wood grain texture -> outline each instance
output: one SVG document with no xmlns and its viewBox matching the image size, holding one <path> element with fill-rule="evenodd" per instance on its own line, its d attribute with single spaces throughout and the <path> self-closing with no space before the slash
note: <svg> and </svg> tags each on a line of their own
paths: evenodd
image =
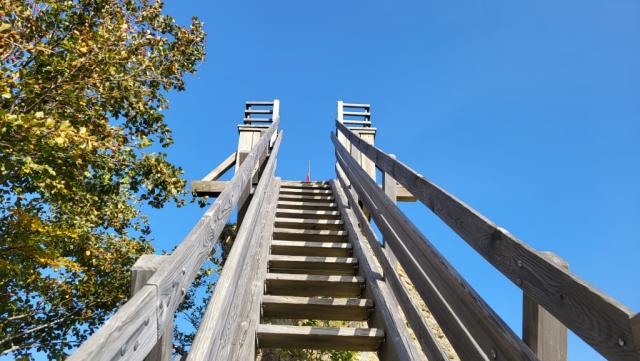
<svg viewBox="0 0 640 361">
<path fill-rule="evenodd" d="M 267 318 L 282 319 L 306 319 L 329 320 L 358 321 L 365 321 L 369 318 L 369 314 L 373 308 L 373 303 L 371 300 L 356 298 L 332 298 L 310 297 L 278 296 L 264 295 L 262 299 L 263 317 Z"/>
<path fill-rule="evenodd" d="M 308 229 L 286 228 L 274 228 L 274 239 L 283 240 L 319 241 L 326 242 L 342 242 L 347 241 L 347 232 L 342 230 L 320 230 Z"/>
<path fill-rule="evenodd" d="M 196 193 L 197 196 L 203 196 L 218 197 L 222 193 L 229 183 L 229 181 L 206 181 L 191 181 L 190 185 L 192 192 Z"/>
<path fill-rule="evenodd" d="M 313 219 L 293 218 L 276 218 L 275 222 L 275 226 L 279 228 L 311 229 L 320 230 L 341 230 L 344 226 L 344 222 L 341 220 Z"/>
<path fill-rule="evenodd" d="M 212 181 L 216 180 L 227 172 L 230 168 L 234 166 L 236 161 L 236 152 L 234 152 L 209 173 L 203 178 L 202 177 L 202 181 Z"/>
<path fill-rule="evenodd" d="M 379 242 L 375 233 L 365 214 L 360 207 L 350 207 L 357 218 L 353 221 L 360 226 L 359 227 L 373 254 L 380 265 L 384 279 L 388 285 L 391 292 L 397 301 L 399 307 L 404 313 L 410 327 L 413 329 L 416 339 L 422 350 L 429 360 L 435 360 L 444 361 L 449 359 L 447 355 L 438 342 L 432 330 L 420 312 L 419 305 L 413 300 L 409 291 L 398 275 L 395 257 L 391 258 Z M 345 175 L 341 170 L 336 167 L 338 184 L 342 185 L 342 190 L 346 195 L 348 200 L 348 204 L 357 204 L 355 191 L 346 187 Z"/>
<path fill-rule="evenodd" d="M 351 255 L 352 245 L 346 242 L 311 242 L 289 241 L 273 240 L 271 246 L 271 254 L 290 255 L 324 256 L 341 256 L 346 257 Z"/>
<path fill-rule="evenodd" d="M 172 321 L 176 309 L 186 291 L 191 285 L 199 269 L 208 258 L 210 251 L 218 239 L 227 220 L 238 203 L 242 191 L 250 182 L 253 170 L 261 155 L 267 151 L 270 136 L 277 131 L 280 119 L 275 119 L 273 124 L 265 131 L 261 140 L 251 151 L 230 182 L 228 186 L 205 213 L 194 227 L 142 289 L 124 305 L 97 331 L 72 354 L 69 360 L 102 360 L 115 361 L 124 359 L 136 361 L 144 358 L 164 332 L 166 323 Z M 134 344 L 138 346 L 133 353 Z"/>
<path fill-rule="evenodd" d="M 362 232 L 354 213 L 357 209 L 357 203 L 348 202 L 343 191 L 337 183 L 333 180 L 332 187 L 345 222 L 354 251 L 354 255 L 358 258 L 360 265 L 360 273 L 366 282 L 365 294 L 374 301 L 375 307 L 368 324 L 385 330 L 386 336 L 385 343 L 378 352 L 380 360 L 426 360 L 424 355 L 413 340 L 403 320 L 398 313 L 399 307 L 396 299 L 381 276 L 382 271 L 375 260 L 370 248 L 365 244 L 367 238 Z"/>
<path fill-rule="evenodd" d="M 525 294 L 523 294 L 523 307 L 522 336 L 524 341 L 538 357 L 542 361 L 567 361 L 567 328 L 542 307 Z M 568 271 L 568 263 L 556 255 L 549 252 L 543 253 L 550 261 Z"/>
<path fill-rule="evenodd" d="M 358 297 L 362 290 L 364 280 L 360 277 L 355 276 L 337 275 L 316 275 L 296 274 L 274 273 L 268 273 L 265 282 L 265 289 L 267 294 L 276 295 L 313 297 L 314 296 L 339 297 Z"/>
<path fill-rule="evenodd" d="M 339 143 L 334 135 L 332 139 L 336 147 L 338 161 L 350 180 L 365 206 L 370 211 L 386 241 L 401 264 L 425 303 L 431 310 L 458 354 L 463 359 L 475 359 L 496 357 L 512 360 L 537 360 L 536 356 L 531 351 L 458 273 L 372 180 Z"/>
<path fill-rule="evenodd" d="M 340 213 L 336 210 L 308 210 L 286 209 L 278 209 L 276 213 L 277 217 L 291 218 L 298 217 L 296 218 L 313 219 L 340 219 Z"/>
<path fill-rule="evenodd" d="M 261 324 L 258 329 L 257 336 L 259 348 L 286 348 L 342 350 L 363 351 L 376 351 L 384 339 L 384 332 L 378 329 L 358 328 L 330 328 L 299 326 L 273 325 Z"/>
<path fill-rule="evenodd" d="M 635 315 L 632 311 L 609 296 L 601 292 L 575 275 L 551 263 L 535 250 L 458 199 L 399 161 L 393 159 L 378 148 L 360 140 L 358 136 L 336 121 L 339 132 L 383 171 L 392 174 L 394 178 L 437 215 L 481 255 L 533 299 L 606 358 L 613 360 L 640 360 L 640 345 L 636 344 L 631 328 L 631 318 Z"/>
<path fill-rule="evenodd" d="M 258 302 L 260 295 L 253 292 L 253 285 L 260 280 L 260 269 L 265 268 L 270 238 L 263 237 L 268 229 L 272 226 L 275 215 L 275 201 L 278 191 L 279 183 L 273 176 L 277 155 L 281 140 L 281 135 L 275 144 L 246 213 L 219 279 L 214 293 L 207 307 L 187 358 L 188 361 L 211 360 L 234 360 L 241 354 L 252 353 L 247 344 L 254 344 L 253 337 L 257 323 L 250 308 Z"/>
<path fill-rule="evenodd" d="M 147 254 L 140 256 L 132 267 L 131 272 L 130 297 L 131 297 L 140 290 L 157 270 L 163 262 L 164 262 L 170 257 L 167 255 Z M 163 334 L 156 344 L 145 358 L 145 361 L 170 361 L 173 349 L 173 322 L 168 322 L 165 327 Z"/>
</svg>

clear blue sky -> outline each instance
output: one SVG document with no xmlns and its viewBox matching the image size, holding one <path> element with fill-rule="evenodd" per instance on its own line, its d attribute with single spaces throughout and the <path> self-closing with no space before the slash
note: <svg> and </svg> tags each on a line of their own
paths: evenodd
<svg viewBox="0 0 640 361">
<path fill-rule="evenodd" d="M 200 178 L 235 149 L 244 101 L 280 98 L 285 135 L 276 174 L 286 179 L 304 179 L 307 160 L 311 160 L 313 179 L 333 179 L 334 156 L 328 134 L 334 127 L 336 100 L 372 103 L 373 123 L 378 129 L 377 144 L 460 198 L 537 249 L 555 251 L 569 262 L 572 271 L 633 309 L 640 310 L 638 259 L 640 250 L 640 4 L 637 0 L 497 1 L 232 1 L 223 2 L 167 0 L 166 9 L 183 24 L 194 14 L 204 20 L 207 37 L 207 57 L 196 76 L 189 78 L 187 92 L 170 95 L 171 109 L 165 114 L 177 140 L 170 150 L 170 159 L 184 168 L 186 179 Z M 407 213 L 510 326 L 520 333 L 521 293 L 420 204 L 404 204 Z M 179 243 L 204 210 L 192 205 L 181 209 L 168 208 L 150 213 L 156 247 L 168 249 Z M 570 360 L 600 360 L 599 356 L 577 338 L 570 337 Z"/>
</svg>

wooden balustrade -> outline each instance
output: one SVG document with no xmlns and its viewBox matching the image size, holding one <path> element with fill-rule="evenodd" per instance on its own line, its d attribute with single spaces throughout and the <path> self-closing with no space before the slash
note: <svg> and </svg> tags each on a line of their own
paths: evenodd
<svg viewBox="0 0 640 361">
<path fill-rule="evenodd" d="M 233 210 L 240 205 L 247 197 L 243 195 L 243 191 L 250 187 L 255 171 L 259 168 L 260 160 L 267 156 L 272 137 L 277 131 L 280 119 L 274 115 L 273 123 L 264 130 L 259 140 L 253 147 L 219 196 L 177 248 L 138 292 L 126 303 L 97 331 L 72 354 L 69 360 L 143 360 L 165 333 L 166 325 L 172 322 L 175 311 L 202 265 L 206 261 L 222 230 Z"/>
<path fill-rule="evenodd" d="M 470 207 L 390 155 L 363 140 L 343 124 L 336 121 L 336 126 L 340 134 L 381 170 L 395 179 L 414 196 L 431 210 L 491 264 L 519 287 L 530 300 L 541 306 L 606 358 L 612 360 L 640 360 L 640 316 L 555 263 L 486 218 Z M 373 214 L 377 224 L 386 239 L 393 238 L 394 227 L 412 229 L 413 225 L 389 202 L 385 202 L 379 195 L 384 194 L 374 183 L 366 178 L 361 168 L 337 140 L 333 137 L 339 163 L 353 185 L 361 199 Z M 401 243 L 422 235 L 405 232 L 405 236 L 395 240 L 407 248 L 399 247 L 398 259 L 408 271 L 417 263 L 440 262 L 437 256 L 431 261 L 417 248 L 413 250 Z M 433 291 L 433 287 L 429 284 L 428 273 L 423 273 L 421 278 L 414 275 L 419 282 L 414 282 L 417 288 L 426 287 Z M 455 348 L 459 337 L 464 338 L 464 327 L 448 330 Z M 467 286 L 465 281 L 452 273 L 449 282 Z M 441 259 L 447 272 L 455 272 L 447 262 Z M 496 352 L 481 346 L 486 355 L 493 356 Z M 491 313 L 487 311 L 486 316 L 493 324 L 497 321 Z M 466 328 L 476 337 L 483 337 L 475 330 Z M 425 251 L 437 252 L 428 246 Z M 434 310 L 434 315 L 441 314 L 441 310 Z M 469 344 L 461 348 L 468 349 L 474 345 Z M 443 301 L 443 313 L 448 312 Z M 445 297 L 450 302 L 455 302 L 453 298 Z M 443 285 L 451 290 L 452 284 Z M 479 341 L 479 345 L 492 343 Z M 502 336 L 511 336 L 509 331 Z"/>
</svg>

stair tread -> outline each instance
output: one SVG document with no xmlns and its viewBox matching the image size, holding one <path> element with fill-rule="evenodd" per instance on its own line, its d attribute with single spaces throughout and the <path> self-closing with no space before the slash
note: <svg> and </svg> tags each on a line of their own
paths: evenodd
<svg viewBox="0 0 640 361">
<path fill-rule="evenodd" d="M 382 329 L 372 328 L 351 328 L 347 327 L 335 328 L 300 326 L 279 325 L 265 324 L 258 324 L 257 331 L 258 347 L 265 348 L 292 348 L 315 349 L 347 350 L 358 351 L 373 351 L 377 350 L 384 339 L 384 333 Z"/>
<path fill-rule="evenodd" d="M 297 202 L 297 201 L 319 202 L 317 203 L 330 202 L 336 199 L 331 195 L 310 195 L 304 194 L 300 195 L 294 194 L 282 194 L 282 192 L 279 196 L 279 200 L 284 201 L 284 200 Z"/>
<path fill-rule="evenodd" d="M 348 233 L 343 230 L 325 230 L 289 228 L 273 228 L 273 238 L 281 240 L 326 241 L 346 242 L 348 238 Z"/>
<path fill-rule="evenodd" d="M 273 240 L 271 246 L 271 254 L 294 255 L 317 256 L 348 256 L 351 254 L 352 248 L 351 244 L 347 242 L 326 242 L 304 241 Z"/>
<path fill-rule="evenodd" d="M 325 263 L 329 264 L 333 263 L 340 264 L 357 264 L 357 258 L 353 257 L 332 257 L 310 256 L 303 256 L 281 255 L 270 255 L 269 258 L 270 261 L 284 261 L 297 262 L 320 263 Z"/>
<path fill-rule="evenodd" d="M 329 248 L 348 249 L 352 248 L 351 244 L 344 242 L 325 242 L 303 241 L 276 240 L 273 240 L 271 246 L 286 246 L 297 247 L 306 248 L 304 247 L 313 248 Z"/>
<path fill-rule="evenodd" d="M 264 295 L 262 299 L 262 308 L 263 316 L 267 318 L 288 319 L 309 319 L 332 320 L 355 321 L 363 321 L 368 319 L 370 311 L 373 307 L 373 301 L 368 299 L 354 298 L 334 298 L 312 297 L 280 296 Z"/>
<path fill-rule="evenodd" d="M 300 208 L 304 209 L 309 208 L 314 209 L 318 208 L 334 210 L 337 209 L 337 203 L 333 202 L 318 202 L 296 201 L 283 201 L 279 200 L 276 207 L 280 209 L 285 208 Z"/>
<path fill-rule="evenodd" d="M 364 281 L 363 277 L 347 275 L 319 275 L 305 274 L 273 273 L 266 273 L 265 286 L 267 294 L 278 295 L 301 296 L 309 297 L 314 296 L 341 297 L 356 297 L 360 295 Z"/>
<path fill-rule="evenodd" d="M 280 190 L 280 194 L 294 194 L 298 195 L 300 194 L 323 195 L 329 195 L 333 194 L 331 189 L 319 188 L 281 188 Z"/>
<path fill-rule="evenodd" d="M 339 211 L 335 210 L 314 210 L 292 209 L 277 209 L 276 214 L 277 217 L 284 217 L 291 218 L 293 217 L 305 219 L 340 219 L 341 216 Z"/>
<path fill-rule="evenodd" d="M 274 225 L 279 228 L 295 228 L 318 229 L 337 228 L 338 230 L 343 229 L 344 225 L 344 221 L 340 219 L 314 219 L 296 218 L 292 218 L 276 217 Z"/>
</svg>

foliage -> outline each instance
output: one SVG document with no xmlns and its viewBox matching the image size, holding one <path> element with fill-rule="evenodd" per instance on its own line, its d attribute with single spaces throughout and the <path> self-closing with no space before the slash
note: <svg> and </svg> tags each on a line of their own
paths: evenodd
<svg viewBox="0 0 640 361">
<path fill-rule="evenodd" d="M 181 169 L 168 162 L 161 149 L 172 144 L 172 136 L 160 110 L 168 106 L 165 96 L 169 90 L 185 90 L 184 75 L 196 71 L 196 65 L 204 56 L 204 34 L 201 22 L 194 17 L 189 27 L 178 26 L 171 17 L 162 14 L 163 3 L 143 0 L 82 0 L 66 1 L 0 0 L 0 353 L 29 358 L 34 351 L 45 352 L 49 358 L 62 359 L 66 350 L 79 344 L 126 298 L 130 267 L 141 254 L 151 252 L 148 223 L 141 211 L 142 206 L 161 207 L 168 202 L 184 203 L 184 182 L 181 178 Z"/>
</svg>

